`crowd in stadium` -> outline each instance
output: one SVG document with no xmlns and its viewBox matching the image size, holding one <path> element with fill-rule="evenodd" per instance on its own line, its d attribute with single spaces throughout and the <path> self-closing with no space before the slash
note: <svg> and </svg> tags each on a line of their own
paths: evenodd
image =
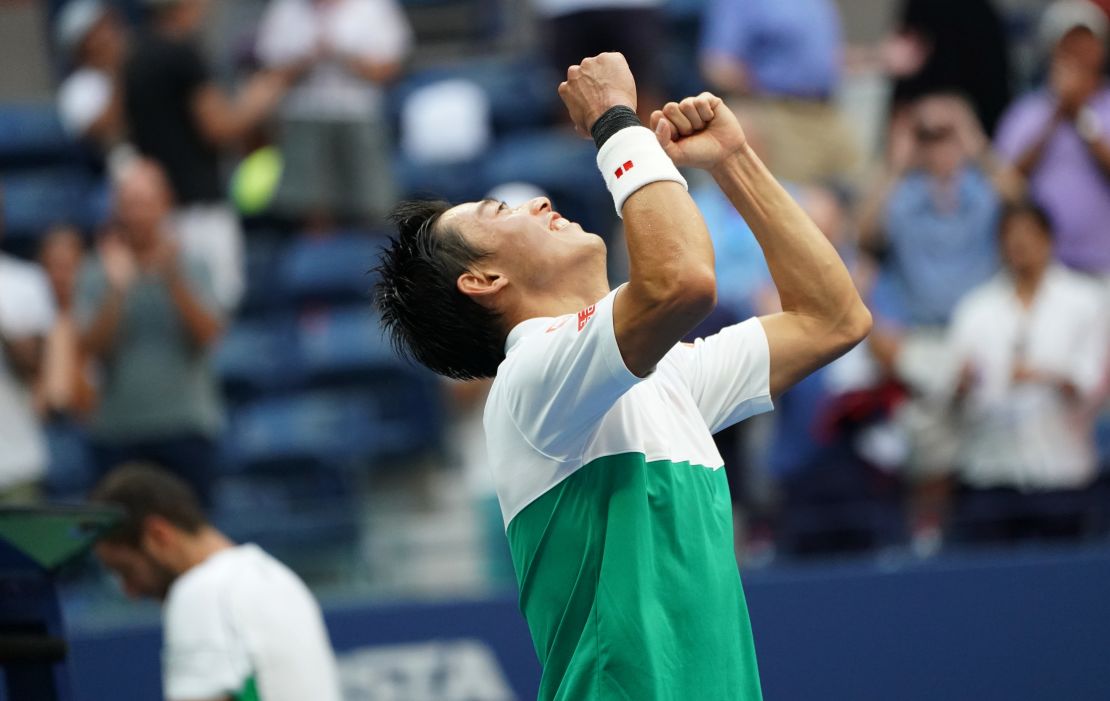
<svg viewBox="0 0 1110 701">
<path fill-rule="evenodd" d="M 481 414 L 487 384 L 446 382 L 396 358 L 379 332 L 368 295 L 390 208 L 399 198 L 433 194 L 454 201 L 490 196 L 515 205 L 538 192 L 609 243 L 613 280 L 623 279 L 623 242 L 589 142 L 574 134 L 555 93 L 563 67 L 604 50 L 623 51 L 636 77 L 643 117 L 665 101 L 710 89 L 735 107 L 752 145 L 841 253 L 876 321 L 869 340 L 776 400 L 776 411 L 718 435 L 736 507 L 738 550 L 748 560 L 906 546 L 923 557 L 950 545 L 1105 537 L 1110 530 L 1110 130 L 1110 86 L 1105 79 L 1110 3 L 1066 0 L 1021 6 L 999 0 L 904 0 L 887 37 L 870 45 L 848 42 L 843 9 L 831 0 L 533 0 L 530 7 L 493 0 L 242 0 L 216 8 L 203 0 L 57 0 L 47 21 L 58 92 L 52 105 L 0 104 L 0 188 L 4 218 L 0 282 L 0 503 L 81 498 L 109 468 L 128 461 L 156 462 L 184 478 L 232 538 L 258 541 L 293 559 L 356 533 L 371 474 L 455 473 L 497 542 L 500 519 L 484 468 Z M 780 308 L 761 252 L 743 220 L 710 182 L 688 178 L 714 240 L 720 304 L 698 335 Z M 861 119 L 859 76 L 877 77 L 876 120 Z"/>
</svg>

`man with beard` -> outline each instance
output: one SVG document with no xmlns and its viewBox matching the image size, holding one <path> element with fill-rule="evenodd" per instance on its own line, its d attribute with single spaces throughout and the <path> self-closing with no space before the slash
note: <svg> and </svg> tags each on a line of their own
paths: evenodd
<svg viewBox="0 0 1110 701">
<path fill-rule="evenodd" d="M 336 663 L 318 604 L 301 580 L 290 570 L 254 544 L 235 544 L 208 522 L 187 483 L 162 469 L 140 464 L 128 464 L 109 473 L 93 492 L 92 501 L 115 506 L 125 513 L 121 523 L 95 546 L 96 557 L 119 578 L 127 596 L 154 598 L 164 602 L 163 690 L 166 701 L 288 701 L 309 699 L 339 701 L 340 692 Z"/>
</svg>

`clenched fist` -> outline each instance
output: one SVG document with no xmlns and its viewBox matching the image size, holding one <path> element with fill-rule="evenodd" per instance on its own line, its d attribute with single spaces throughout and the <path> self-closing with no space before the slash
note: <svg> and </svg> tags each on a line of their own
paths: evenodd
<svg viewBox="0 0 1110 701">
<path fill-rule="evenodd" d="M 696 97 L 689 97 L 679 102 L 671 102 L 652 113 L 650 124 L 665 151 L 676 165 L 711 170 L 744 147 L 746 143 L 746 136 L 736 117 L 720 98 L 708 92 L 704 92 Z"/>
<path fill-rule="evenodd" d="M 578 132 L 588 138 L 592 125 L 609 109 L 616 106 L 625 106 L 636 110 L 636 90 L 635 81 L 623 54 L 610 52 L 584 59 L 580 64 L 568 68 L 567 80 L 560 84 L 558 91 Z"/>
</svg>

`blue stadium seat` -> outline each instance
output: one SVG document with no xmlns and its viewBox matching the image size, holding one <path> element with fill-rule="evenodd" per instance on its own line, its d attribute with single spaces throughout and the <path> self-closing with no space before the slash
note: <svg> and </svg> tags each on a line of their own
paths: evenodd
<svg viewBox="0 0 1110 701">
<path fill-rule="evenodd" d="M 214 491 L 212 518 L 219 528 L 237 542 L 253 542 L 295 567 L 306 554 L 318 553 L 322 547 L 354 543 L 358 535 L 358 494 L 350 475 L 337 470 L 319 469 L 275 474 L 226 476 L 220 479 Z"/>
<path fill-rule="evenodd" d="M 566 217 L 579 223 L 589 231 L 603 235 L 607 233 L 617 221 L 612 202 L 596 164 L 596 150 L 591 142 L 564 130 L 547 130 L 510 135 L 498 142 L 487 161 L 486 174 L 492 184 L 520 181 L 535 184 L 550 195 L 557 210 Z"/>
<path fill-rule="evenodd" d="M 361 233 L 348 233 L 324 237 L 302 237 L 292 244 L 283 255 L 280 272 L 281 285 L 289 300 L 296 302 L 333 302 L 368 301 L 375 278 L 369 272 L 378 264 L 383 238 Z"/>
<path fill-rule="evenodd" d="M 432 166 L 412 161 L 398 153 L 394 165 L 394 170 L 398 185 L 404 197 L 424 199 L 441 199 L 454 203 L 480 199 L 491 189 L 491 184 L 485 173 L 485 162 L 479 159 L 455 163 L 436 164 Z"/>
<path fill-rule="evenodd" d="M 60 223 L 72 223 L 87 231 L 96 228 L 107 209 L 106 185 L 79 169 L 49 169 L 7 174 L 0 178 L 4 201 L 4 221 L 7 235 L 14 239 L 34 239 L 51 226 Z"/>
<path fill-rule="evenodd" d="M 296 386 L 301 381 L 294 324 L 289 317 L 272 318 L 246 319 L 236 322 L 222 338 L 215 355 L 215 366 L 228 398 L 234 401 L 242 401 L 262 394 Z"/>
<path fill-rule="evenodd" d="M 397 376 L 370 388 L 340 391 L 316 391 L 308 394 L 268 398 L 242 406 L 232 412 L 225 443 L 228 470 L 235 472 L 268 471 L 298 467 L 318 468 L 322 466 L 337 465 L 354 467 L 371 465 L 380 460 L 410 457 L 438 449 L 441 444 L 442 416 L 437 385 L 427 381 Z"/>
<path fill-rule="evenodd" d="M 418 89 L 439 81 L 454 79 L 467 79 L 483 89 L 489 98 L 494 132 L 505 134 L 520 130 L 530 130 L 549 125 L 558 113 L 559 102 L 556 90 L 559 78 L 546 69 L 538 58 L 527 57 L 522 58 L 487 58 L 465 61 L 457 61 L 416 72 L 408 76 L 390 92 L 388 105 L 392 123 L 396 126 L 400 121 L 400 114 L 406 98 Z"/>
<path fill-rule="evenodd" d="M 376 316 L 368 304 L 309 312 L 298 319 L 298 347 L 304 370 L 309 379 L 318 382 L 338 381 L 346 382 L 388 373 L 404 372 L 411 367 L 399 360 L 383 335 Z"/>
<path fill-rule="evenodd" d="M 52 102 L 29 104 L 12 104 L 0 106 L 0 161 L 5 169 L 33 167 L 56 164 L 73 159 L 77 153 L 76 146 L 64 131 Z"/>
<path fill-rule="evenodd" d="M 282 305 L 286 299 L 281 284 L 280 272 L 283 249 L 279 242 L 273 238 L 248 233 L 248 239 L 245 255 L 246 279 L 246 289 L 238 310 L 241 315 L 248 316 L 258 315 Z"/>
</svg>

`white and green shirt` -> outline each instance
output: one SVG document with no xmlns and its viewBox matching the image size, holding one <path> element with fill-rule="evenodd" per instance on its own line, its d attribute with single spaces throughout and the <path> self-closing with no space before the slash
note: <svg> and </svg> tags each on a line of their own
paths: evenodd
<svg viewBox="0 0 1110 701">
<path fill-rule="evenodd" d="M 303 582 L 288 568 L 253 544 L 244 544 L 218 552 L 180 576 L 171 587 L 164 608 L 163 686 L 165 698 L 171 701 L 224 698 L 240 701 L 341 701 L 341 692 L 336 662 L 318 604 Z"/>
<path fill-rule="evenodd" d="M 722 460 L 710 435 L 751 415 L 771 410 L 768 345 L 761 323 L 754 318 L 693 344 L 677 344 L 646 379 L 636 377 L 625 367 L 615 339 L 612 311 L 616 291 L 576 315 L 528 320 L 513 328 L 487 403 L 485 422 L 490 459 L 518 580 L 521 602 L 543 670 L 539 700 L 654 700 L 696 697 L 707 701 L 758 700 L 761 695 L 750 625 L 734 554 L 731 504 Z"/>
</svg>

